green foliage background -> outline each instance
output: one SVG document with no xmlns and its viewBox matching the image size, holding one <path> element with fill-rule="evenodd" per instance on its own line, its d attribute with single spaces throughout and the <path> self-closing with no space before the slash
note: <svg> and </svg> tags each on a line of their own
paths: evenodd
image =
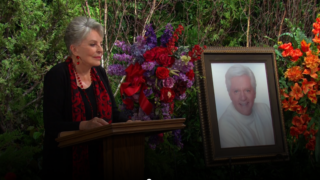
<svg viewBox="0 0 320 180">
<path fill-rule="evenodd" d="M 44 133 L 42 114 L 43 80 L 44 75 L 51 67 L 60 62 L 66 57 L 67 51 L 63 41 L 64 31 L 67 25 L 73 17 L 87 14 L 87 9 L 83 0 L 2 0 L 0 8 L 0 134 L 0 179 L 4 179 L 6 172 L 14 172 L 21 179 L 40 179 L 42 160 L 42 144 Z M 185 30 L 179 43 L 186 45 L 200 44 L 210 46 L 246 46 L 247 42 L 252 46 L 272 46 L 276 43 L 278 36 L 284 32 L 291 32 L 289 22 L 298 27 L 310 38 L 312 25 L 319 10 L 318 1 L 290 0 L 284 1 L 278 0 L 157 0 L 157 7 L 150 21 L 154 26 L 158 38 L 162 33 L 166 24 L 171 23 L 175 28 L 179 23 L 184 26 Z M 313 155 L 304 148 L 295 149 L 290 152 L 290 161 L 286 162 L 228 166 L 209 168 L 205 167 L 196 89 L 188 90 L 188 99 L 181 107 L 181 113 L 186 119 L 186 128 L 182 131 L 184 148 L 179 150 L 168 141 L 161 144 L 157 150 L 153 151 L 146 145 L 145 177 L 153 179 L 227 179 L 231 178 L 244 179 L 268 179 L 277 177 L 286 178 L 302 178 L 314 176 L 320 164 L 315 162 Z M 149 12 L 152 2 L 147 0 L 137 1 L 136 7 L 138 14 L 134 12 L 134 1 L 108 0 L 107 27 L 108 36 L 105 40 L 105 57 L 110 59 L 112 65 L 112 55 L 117 51 L 110 48 L 115 39 L 123 40 L 132 43 L 135 36 L 143 31 L 143 24 Z M 91 16 L 104 25 L 104 0 L 88 0 L 88 6 Z M 111 79 L 113 91 L 117 88 L 120 78 L 115 77 Z M 296 146 L 287 131 L 289 146 Z M 290 114 L 285 114 L 286 119 L 289 124 L 291 120 Z M 284 42 L 289 39 L 284 36 L 280 38 Z M 284 73 L 279 67 L 279 77 Z M 117 102 L 120 103 L 120 99 L 117 95 Z M 248 23 L 250 31 L 247 35 Z M 283 21 L 284 16 L 288 22 Z"/>
</svg>

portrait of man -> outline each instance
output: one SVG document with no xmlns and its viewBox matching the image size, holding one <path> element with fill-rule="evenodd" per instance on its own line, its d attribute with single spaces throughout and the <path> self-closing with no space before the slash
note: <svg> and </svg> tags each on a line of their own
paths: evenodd
<svg viewBox="0 0 320 180">
<path fill-rule="evenodd" d="M 225 74 L 225 92 L 227 93 L 231 101 L 226 107 L 224 111 L 220 117 L 218 117 L 218 122 L 221 148 L 242 147 L 250 146 L 273 145 L 275 144 L 272 120 L 270 108 L 265 102 L 256 102 L 257 88 L 257 82 L 254 74 L 250 68 L 241 64 L 235 64 L 228 68 Z M 261 95 L 268 97 L 268 93 Z M 218 89 L 224 89 L 221 85 Z M 217 103 L 216 106 L 220 106 Z"/>
</svg>

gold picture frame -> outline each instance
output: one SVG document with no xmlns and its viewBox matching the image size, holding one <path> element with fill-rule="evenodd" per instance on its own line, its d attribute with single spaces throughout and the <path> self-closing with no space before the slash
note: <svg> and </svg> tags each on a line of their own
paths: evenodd
<svg viewBox="0 0 320 180">
<path fill-rule="evenodd" d="M 261 162 L 282 161 L 289 160 L 283 114 L 281 103 L 275 53 L 274 48 L 265 48 L 253 47 L 249 48 L 239 47 L 208 47 L 202 54 L 201 61 L 195 62 L 196 78 L 196 82 L 199 89 L 198 97 L 204 150 L 206 165 L 211 166 L 230 164 L 254 163 Z M 225 75 L 229 68 L 238 66 L 247 67 L 252 70 L 257 84 L 254 91 L 254 98 L 249 99 L 244 95 L 240 97 L 246 100 L 241 107 L 247 108 L 247 104 L 253 104 L 250 107 L 251 114 L 258 112 L 253 108 L 261 104 L 269 108 L 271 120 L 262 120 L 271 123 L 270 130 L 268 131 L 261 125 L 260 118 L 253 117 L 254 127 L 254 131 L 250 131 L 249 134 L 253 132 L 254 137 L 243 135 L 241 130 L 227 132 L 232 129 L 225 126 L 226 122 L 235 122 L 236 124 L 241 121 L 237 117 L 246 121 L 248 116 L 235 116 L 231 113 L 243 113 L 237 109 L 239 105 L 231 93 L 239 91 L 229 91 L 230 87 L 226 85 Z M 272 132 L 260 135 L 258 135 L 262 126 L 263 132 Z M 259 140 L 265 136 L 267 140 Z M 239 138 L 245 138 L 244 142 Z M 251 141 L 256 144 L 250 145 Z M 259 100 L 264 103 L 255 102 Z M 261 119 L 267 116 L 263 115 Z M 237 129 L 237 125 L 233 125 Z M 230 86 L 235 88 L 235 85 Z M 240 134 L 237 138 L 237 133 Z M 235 70 L 229 70 L 230 72 Z M 256 125 L 260 123 L 260 126 Z"/>
</svg>

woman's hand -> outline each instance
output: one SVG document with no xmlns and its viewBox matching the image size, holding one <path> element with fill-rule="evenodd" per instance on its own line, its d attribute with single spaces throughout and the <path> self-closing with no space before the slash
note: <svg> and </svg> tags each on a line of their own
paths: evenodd
<svg viewBox="0 0 320 180">
<path fill-rule="evenodd" d="M 80 130 L 88 130 L 98 127 L 106 125 L 108 125 L 108 122 L 107 122 L 103 119 L 96 117 L 94 117 L 94 118 L 88 121 L 81 121 L 79 127 Z"/>
</svg>

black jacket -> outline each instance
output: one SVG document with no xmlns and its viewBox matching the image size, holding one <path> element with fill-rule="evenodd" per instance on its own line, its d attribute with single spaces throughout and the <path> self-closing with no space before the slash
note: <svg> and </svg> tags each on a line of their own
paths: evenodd
<svg viewBox="0 0 320 180">
<path fill-rule="evenodd" d="M 79 130 L 79 126 L 80 122 L 72 122 L 72 110 L 70 77 L 68 67 L 66 62 L 56 64 L 45 76 L 44 83 L 43 112 L 45 132 L 44 142 L 43 171 L 43 179 L 72 179 L 72 147 L 62 148 L 58 148 L 58 144 L 55 140 L 60 132 L 65 131 Z M 94 67 L 97 71 L 98 75 L 103 82 L 112 102 L 112 117 L 113 123 L 126 121 L 126 117 L 122 116 L 118 110 L 114 97 L 111 90 L 105 70 L 100 66 Z"/>
</svg>

